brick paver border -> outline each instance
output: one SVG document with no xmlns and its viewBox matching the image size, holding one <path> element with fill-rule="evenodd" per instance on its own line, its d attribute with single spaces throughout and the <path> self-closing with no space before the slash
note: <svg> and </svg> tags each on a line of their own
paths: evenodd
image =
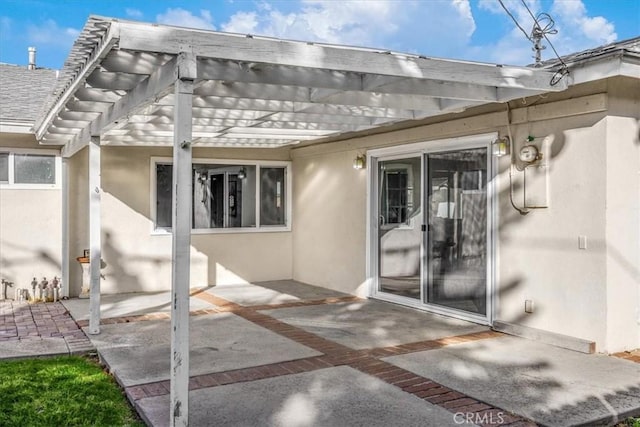
<svg viewBox="0 0 640 427">
<path fill-rule="evenodd" d="M 503 334 L 492 331 L 486 331 L 379 348 L 357 350 L 324 338 L 259 312 L 261 310 L 355 301 L 362 300 L 356 297 L 330 298 L 320 300 L 300 301 L 278 304 L 243 306 L 203 291 L 196 291 L 191 295 L 215 305 L 216 309 L 204 311 L 209 312 L 231 312 L 262 327 L 322 353 L 323 355 L 289 361 L 195 376 L 190 378 L 189 389 L 195 390 L 282 376 L 339 366 L 347 366 L 377 378 L 427 402 L 441 407 L 461 417 L 470 417 L 473 423 L 485 426 L 535 426 L 536 424 L 520 416 L 508 412 L 380 359 L 385 357 L 441 348 L 445 346 L 497 337 Z M 126 387 L 126 394 L 133 404 L 140 399 L 169 394 L 170 382 L 166 380 Z M 104 320 L 114 323 L 144 320 L 150 320 L 149 315 Z"/>
<path fill-rule="evenodd" d="M 0 342 L 21 341 L 30 341 L 46 339 L 63 339 L 67 346 L 69 354 L 83 354 L 94 350 L 93 346 L 78 324 L 73 319 L 65 307 L 59 302 L 39 303 L 19 302 L 8 300 L 10 301 L 0 301 Z"/>
<path fill-rule="evenodd" d="M 636 349 L 638 350 L 630 351 L 626 351 L 612 354 L 612 356 L 623 359 L 631 361 L 636 363 L 640 363 L 640 349 Z"/>
</svg>

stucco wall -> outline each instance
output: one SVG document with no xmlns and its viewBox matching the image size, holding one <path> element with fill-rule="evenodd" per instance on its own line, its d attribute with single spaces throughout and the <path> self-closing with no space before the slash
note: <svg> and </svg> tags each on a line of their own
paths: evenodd
<svg viewBox="0 0 640 427">
<path fill-rule="evenodd" d="M 40 281 L 43 276 L 50 280 L 55 276 L 61 277 L 61 189 L 13 189 L 6 187 L 0 187 L 0 278 L 14 282 L 14 287 L 9 289 L 10 297 L 17 286 L 29 288 L 34 276 Z M 44 149 L 38 146 L 33 135 L 0 133 L 0 147 L 31 149 Z"/>
<path fill-rule="evenodd" d="M 150 157 L 172 157 L 171 149 L 151 149 L 139 147 L 112 147 L 104 146 L 101 155 L 102 173 L 101 177 L 103 190 L 101 202 L 103 276 L 102 293 L 153 291 L 171 289 L 171 235 L 152 233 L 150 197 Z M 252 281 L 292 278 L 291 253 L 291 232 L 271 232 L 267 233 L 192 234 L 191 261 L 191 286 L 216 285 Z M 250 150 L 194 149 L 193 158 L 271 160 L 289 160 L 289 150 Z M 81 175 L 71 178 L 77 188 L 70 197 L 74 205 L 86 204 L 86 149 L 74 156 L 72 161 L 77 164 L 73 173 Z M 78 228 L 72 260 L 88 245 L 85 221 L 77 221 Z"/>
<path fill-rule="evenodd" d="M 607 347 L 615 351 L 628 350 L 640 347 L 640 83 L 631 79 L 617 79 L 611 83 L 610 115 L 607 119 L 606 134 L 607 144 L 606 158 L 607 172 L 606 227 L 607 309 Z"/>
<path fill-rule="evenodd" d="M 636 316 L 638 311 L 637 269 L 639 236 L 636 204 L 628 198 L 632 192 L 638 198 L 637 122 L 624 117 L 624 126 L 605 111 L 595 111 L 590 102 L 581 102 L 580 97 L 604 92 L 621 81 L 614 80 L 579 86 L 565 93 L 526 100 L 527 104 L 514 102 L 513 108 L 549 104 L 543 109 L 553 117 L 529 122 L 521 109 L 519 123 L 511 127 L 517 150 L 529 135 L 552 138 L 548 179 L 549 208 L 536 210 L 523 217 L 513 209 L 509 201 L 508 157 L 500 158 L 497 179 L 499 196 L 497 246 L 497 309 L 495 319 L 597 342 L 597 351 L 619 351 L 624 343 L 637 346 Z M 423 126 L 291 150 L 295 176 L 294 196 L 293 279 L 366 296 L 366 172 L 352 169 L 353 158 L 373 148 L 491 132 L 507 135 L 505 106 L 482 108 L 465 113 L 468 117 L 428 122 Z M 526 183 L 528 191 L 540 192 L 547 184 L 530 174 Z M 514 199 L 522 205 L 522 172 L 516 172 Z M 623 193 L 614 190 L 624 181 L 632 179 L 635 175 L 635 184 Z M 625 264 L 614 258 L 612 245 L 626 253 Z M 530 315 L 523 312 L 526 299 L 534 300 L 535 310 Z M 606 101 L 613 105 L 623 90 L 612 90 Z M 619 139 L 626 148 L 620 151 L 611 148 L 611 138 Z M 620 228 L 618 215 L 623 216 L 631 235 L 626 235 Z M 587 249 L 579 249 L 578 236 L 587 236 Z M 625 327 L 631 331 L 615 339 L 614 331 Z M 624 109 L 638 106 L 627 99 Z M 618 209 L 610 210 L 607 204 L 617 202 Z M 635 286 L 629 277 L 636 273 Z M 616 157 L 627 157 L 622 163 Z M 635 213 L 622 214 L 625 209 Z"/>
</svg>

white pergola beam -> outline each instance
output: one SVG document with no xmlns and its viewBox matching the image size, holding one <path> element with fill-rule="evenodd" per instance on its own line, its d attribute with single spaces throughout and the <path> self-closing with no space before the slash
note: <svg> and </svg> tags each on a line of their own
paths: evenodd
<svg viewBox="0 0 640 427">
<path fill-rule="evenodd" d="M 199 57 L 275 65 L 360 73 L 369 73 L 373 70 L 382 75 L 467 83 L 488 86 L 539 89 L 547 91 L 557 91 L 565 89 L 567 85 L 565 81 L 555 86 L 549 85 L 553 72 L 526 68 L 437 59 L 383 52 L 367 49 L 359 49 L 227 34 L 189 29 L 175 28 L 138 23 L 128 23 L 122 26 L 120 48 L 125 49 L 175 54 L 180 51 L 185 40 L 189 40 L 195 54 Z"/>
<path fill-rule="evenodd" d="M 176 67 L 174 122 L 173 153 L 172 258 L 171 348 L 170 391 L 170 426 L 188 427 L 189 421 L 189 400 L 188 396 L 189 376 L 189 299 L 190 277 L 190 254 L 192 203 L 192 104 L 194 83 L 197 68 L 195 56 L 181 52 L 178 57 Z"/>
<path fill-rule="evenodd" d="M 101 256 L 101 158 L 100 136 L 91 137 L 89 148 L 89 192 L 88 196 L 89 202 L 89 233 L 90 267 L 90 303 L 89 334 L 100 334 L 100 278 Z"/>
<path fill-rule="evenodd" d="M 355 105 L 372 107 L 393 108 L 412 110 L 420 110 L 434 112 L 438 112 L 440 107 L 438 100 L 435 96 L 420 95 L 414 94 L 397 94 L 377 92 L 351 91 L 341 91 L 322 89 L 312 89 L 310 96 L 311 102 L 344 105 Z"/>
</svg>

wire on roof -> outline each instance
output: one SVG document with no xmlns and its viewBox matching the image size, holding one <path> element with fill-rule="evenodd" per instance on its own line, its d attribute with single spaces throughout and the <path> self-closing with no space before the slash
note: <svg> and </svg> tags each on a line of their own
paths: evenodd
<svg viewBox="0 0 640 427">
<path fill-rule="evenodd" d="M 569 70 L 568 67 L 555 48 L 547 36 L 547 34 L 556 34 L 558 31 L 553 29 L 555 22 L 549 14 L 545 13 L 540 13 L 536 18 L 524 0 L 520 0 L 534 21 L 534 26 L 532 32 L 532 34 L 537 31 L 539 35 L 543 36 L 552 49 L 557 58 L 563 66 L 552 76 L 550 83 L 551 86 L 555 86 L 564 76 L 569 74 Z M 548 20 L 548 22 L 543 28 L 539 22 L 541 20 Z M 502 4 L 502 0 L 498 1 Z M 530 41 L 532 39 L 528 37 Z"/>
</svg>

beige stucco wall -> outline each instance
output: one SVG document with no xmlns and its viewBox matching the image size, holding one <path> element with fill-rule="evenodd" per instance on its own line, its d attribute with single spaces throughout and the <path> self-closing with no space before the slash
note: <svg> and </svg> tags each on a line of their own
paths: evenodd
<svg viewBox="0 0 640 427">
<path fill-rule="evenodd" d="M 628 350 L 640 347 L 640 84 L 630 79 L 618 79 L 610 85 L 611 95 L 610 114 L 607 118 L 606 134 L 607 146 L 606 156 L 607 172 L 606 225 L 607 311 L 607 347 L 616 350 Z"/>
<path fill-rule="evenodd" d="M 9 289 L 9 296 L 14 295 L 10 292 L 17 287 L 29 288 L 34 276 L 39 280 L 45 277 L 50 280 L 55 276 L 61 277 L 61 189 L 12 189 L 0 187 L 0 278 L 14 282 L 14 287 Z M 0 147 L 30 149 L 43 149 L 37 145 L 33 135 L 0 133 Z"/>
<path fill-rule="evenodd" d="M 495 319 L 596 342 L 598 351 L 615 351 L 640 345 L 638 341 L 637 319 L 640 302 L 637 283 L 640 234 L 638 230 L 638 138 L 637 119 L 609 117 L 606 110 L 577 115 L 580 108 L 590 111 L 591 106 L 580 104 L 579 97 L 611 91 L 607 98 L 608 105 L 626 104 L 619 109 L 637 108 L 638 95 L 628 95 L 624 102 L 617 99 L 622 92 L 629 92 L 629 87 L 615 89 L 623 79 L 578 86 L 564 93 L 512 104 L 514 108 L 545 104 L 555 118 L 521 123 L 511 126 L 517 150 L 528 135 L 552 138 L 548 179 L 550 208 L 536 210 L 525 216 L 518 214 L 509 203 L 508 157 L 500 158 L 496 180 L 499 196 L 497 245 L 497 307 Z M 313 146 L 292 149 L 294 172 L 294 200 L 293 279 L 367 296 L 366 253 L 366 172 L 352 169 L 354 157 L 373 148 L 492 132 L 507 135 L 505 106 L 479 108 L 477 116 L 467 111 L 468 117 L 428 122 L 423 126 Z M 541 179 L 528 175 L 527 190 L 539 192 L 546 186 Z M 516 172 L 514 198 L 522 204 L 522 172 Z M 526 299 L 534 300 L 535 310 L 530 315 L 523 312 Z M 587 236 L 587 249 L 578 249 L 578 236 Z M 616 190 L 624 181 L 635 181 L 623 192 Z M 618 140 L 619 149 L 612 146 L 612 139 Z M 568 104 L 553 104 L 564 99 Z"/>
<path fill-rule="evenodd" d="M 152 232 L 150 197 L 152 191 L 150 181 L 151 157 L 172 157 L 172 149 L 132 147 L 105 147 L 101 150 L 101 182 L 103 191 L 101 201 L 103 277 L 101 288 L 103 293 L 155 291 L 171 289 L 171 235 Z M 191 286 L 217 285 L 242 282 L 292 278 L 291 232 L 270 232 L 265 233 L 193 234 L 191 250 Z M 69 201 L 75 207 L 85 206 L 84 210 L 78 208 L 78 216 L 84 212 L 84 218 L 75 217 L 72 222 L 77 229 L 73 236 L 71 247 L 71 260 L 75 259 L 88 244 L 86 209 L 86 179 L 87 173 L 86 160 L 87 152 L 83 150 L 74 156 L 70 162 L 74 165 L 70 174 L 70 181 L 74 182 Z M 251 150 L 199 149 L 195 148 L 193 158 L 271 160 L 289 160 L 289 150 Z M 71 265 L 74 270 L 72 295 L 79 293 L 80 269 Z"/>
</svg>

